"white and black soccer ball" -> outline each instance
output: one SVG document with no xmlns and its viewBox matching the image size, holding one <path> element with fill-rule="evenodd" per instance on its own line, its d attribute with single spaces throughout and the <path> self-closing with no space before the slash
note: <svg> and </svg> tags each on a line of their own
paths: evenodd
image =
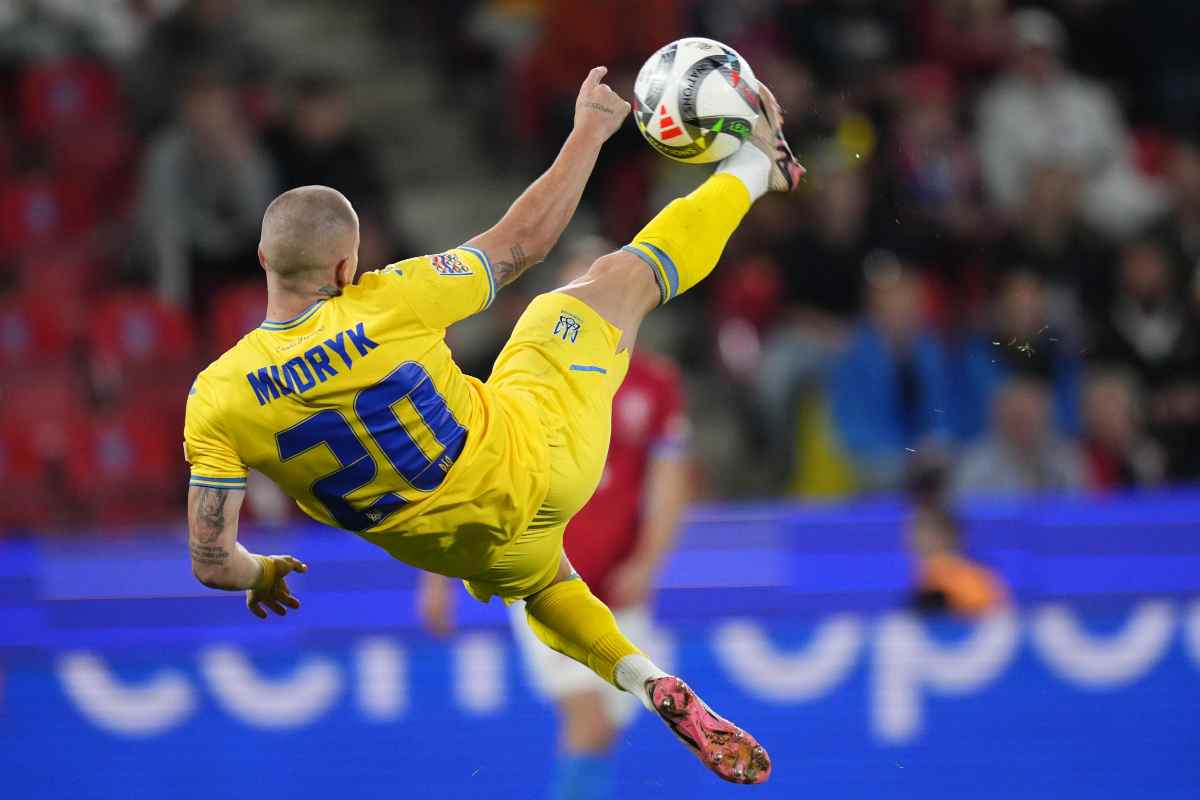
<svg viewBox="0 0 1200 800">
<path fill-rule="evenodd" d="M 634 88 L 633 116 L 640 131 L 653 148 L 666 157 L 683 163 L 700 164 L 716 162 L 736 152 L 750 134 L 759 114 L 758 83 L 749 64 L 734 49 L 711 39 L 690 36 L 670 43 L 651 56 L 639 71 Z"/>
</svg>

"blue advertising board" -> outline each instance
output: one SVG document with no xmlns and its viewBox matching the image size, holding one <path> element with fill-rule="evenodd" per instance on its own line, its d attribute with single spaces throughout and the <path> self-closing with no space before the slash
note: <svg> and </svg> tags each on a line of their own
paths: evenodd
<svg viewBox="0 0 1200 800">
<path fill-rule="evenodd" d="M 753 790 L 721 784 L 691 758 L 653 717 L 642 713 L 618 744 L 619 786 L 623 798 L 718 798 L 741 792 L 777 798 L 1195 798 L 1200 786 L 1200 498 L 1190 495 L 968 509 L 971 549 L 1006 576 L 1020 604 L 1013 611 L 971 623 L 918 618 L 903 609 L 912 567 L 903 551 L 903 507 L 885 503 L 810 509 L 771 507 L 704 510 L 692 517 L 679 552 L 663 575 L 659 604 L 663 657 L 717 709 L 753 730 L 772 752 L 776 767 L 771 783 Z M 297 615 L 261 623 L 247 615 L 239 597 L 208 592 L 190 579 L 180 530 L 147 531 L 139 535 L 25 539 L 0 542 L 0 798 L 206 798 L 271 794 L 291 798 L 545 798 L 556 747 L 552 713 L 531 689 L 500 606 L 461 601 L 461 633 L 444 643 L 418 631 L 412 609 L 415 574 L 349 535 L 313 527 L 243 535 L 253 550 L 298 553 L 313 566 L 294 586 L 306 605 Z"/>
</svg>

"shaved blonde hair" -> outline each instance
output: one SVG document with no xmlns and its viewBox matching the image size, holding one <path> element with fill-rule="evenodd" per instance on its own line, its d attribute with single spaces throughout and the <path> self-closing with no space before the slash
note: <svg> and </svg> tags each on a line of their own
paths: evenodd
<svg viewBox="0 0 1200 800">
<path fill-rule="evenodd" d="M 336 190 L 326 186 L 312 185 L 292 189 L 276 197 L 265 211 L 261 228 L 260 248 L 265 267 L 288 283 L 298 283 L 310 280 L 325 280 L 342 260 L 352 258 L 357 247 L 359 225 L 357 215 L 347 198 Z"/>
</svg>

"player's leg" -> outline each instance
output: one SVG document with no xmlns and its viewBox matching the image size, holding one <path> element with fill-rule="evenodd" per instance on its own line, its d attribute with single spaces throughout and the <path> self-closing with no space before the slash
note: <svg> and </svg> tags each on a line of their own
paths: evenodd
<svg viewBox="0 0 1200 800">
<path fill-rule="evenodd" d="M 607 800 L 613 797 L 615 785 L 611 752 L 620 723 L 628 720 L 628 705 L 637 702 L 627 694 L 605 686 L 595 674 L 584 666 L 547 648 L 534 636 L 527 623 L 523 603 L 512 605 L 510 616 L 514 637 L 526 668 L 527 679 L 537 694 L 554 704 L 560 726 L 557 760 L 549 796 L 551 800 Z"/>
<path fill-rule="evenodd" d="M 551 796 L 553 800 L 610 800 L 615 794 L 615 777 L 611 754 L 618 729 L 605 709 L 604 697 L 599 690 L 587 689 L 566 695 L 556 704 L 562 730 L 556 772 Z"/>
<path fill-rule="evenodd" d="M 531 526 L 488 571 L 468 582 L 476 596 L 525 597 L 529 626 L 546 645 L 588 666 L 608 682 L 637 696 L 711 769 L 727 781 L 761 783 L 771 772 L 766 754 L 750 736 L 712 712 L 683 682 L 663 672 L 622 634 L 611 611 L 580 580 L 561 551 L 561 528 L 588 499 L 598 482 L 608 448 L 612 398 L 623 377 L 630 348 L 642 318 L 653 308 L 698 283 L 713 269 L 728 239 L 754 200 L 768 189 L 791 189 L 801 173 L 780 133 L 778 108 L 767 92 L 768 101 L 754 133 L 754 147 L 743 147 L 695 192 L 670 204 L 638 234 L 629 248 L 598 260 L 584 277 L 559 291 L 534 299 L 496 363 L 490 383 L 499 391 L 517 393 L 542 410 L 549 446 L 550 489 Z M 560 560 L 556 573 L 545 559 L 549 546 L 557 543 Z"/>
<path fill-rule="evenodd" d="M 637 697 L 647 709 L 657 714 L 683 744 L 689 748 L 709 769 L 725 780 L 740 783 L 762 783 L 770 776 L 771 765 L 765 749 L 749 734 L 712 711 L 686 683 L 662 670 L 625 637 L 608 607 L 592 594 L 587 586 L 572 569 L 564 553 L 554 583 L 525 599 L 525 608 L 531 630 L 548 647 L 586 665 L 611 684 Z"/>
<path fill-rule="evenodd" d="M 728 240 L 754 202 L 769 190 L 792 191 L 804 173 L 782 135 L 780 108 L 766 87 L 761 87 L 764 107 L 749 143 L 719 165 L 717 171 L 692 193 L 671 202 L 621 250 L 598 259 L 585 275 L 558 291 L 580 299 L 623 333 L 621 347 L 632 347 L 640 322 L 649 311 L 695 286 L 713 270 Z"/>
</svg>

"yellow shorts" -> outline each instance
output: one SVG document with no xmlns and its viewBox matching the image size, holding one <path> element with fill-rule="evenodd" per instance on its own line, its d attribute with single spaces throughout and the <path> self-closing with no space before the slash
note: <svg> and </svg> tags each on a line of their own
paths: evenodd
<svg viewBox="0 0 1200 800">
<path fill-rule="evenodd" d="M 550 584 L 560 564 L 566 522 L 588 502 L 599 483 L 608 454 L 613 398 L 628 371 L 629 351 L 617 352 L 622 332 L 581 300 L 559 291 L 535 297 L 520 319 L 492 369 L 489 386 L 537 409 L 549 456 L 549 490 L 526 530 L 509 542 L 483 572 L 464 581 L 471 594 L 485 603 L 494 594 L 508 601 L 526 597 Z"/>
</svg>

